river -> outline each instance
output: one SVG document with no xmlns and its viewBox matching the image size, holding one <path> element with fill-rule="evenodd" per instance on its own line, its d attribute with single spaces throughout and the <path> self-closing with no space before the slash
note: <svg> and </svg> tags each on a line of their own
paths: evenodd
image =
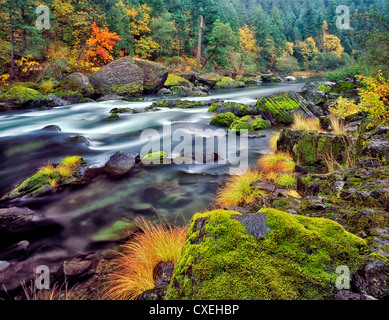
<svg viewBox="0 0 389 320">
<path fill-rule="evenodd" d="M 48 110 L 32 110 L 0 114 L 0 194 L 3 195 L 19 182 L 36 171 L 39 167 L 50 162 L 54 163 L 67 155 L 81 155 L 87 162 L 90 167 L 102 167 L 116 151 L 128 151 L 139 152 L 144 144 L 139 138 L 141 131 L 150 128 L 162 131 L 163 125 L 171 124 L 173 130 L 180 128 L 195 136 L 195 129 L 218 128 L 208 125 L 213 115 L 207 112 L 207 108 L 162 110 L 155 112 L 121 115 L 121 119 L 107 119 L 110 109 L 123 107 L 136 108 L 145 108 L 161 98 L 160 96 L 146 96 L 147 100 L 138 102 L 108 101 L 69 105 Z M 171 222 L 184 220 L 189 221 L 194 213 L 209 208 L 216 192 L 228 172 L 228 165 L 165 165 L 136 170 L 128 177 L 116 180 L 98 177 L 85 187 L 75 190 L 67 190 L 32 200 L 27 200 L 22 204 L 47 216 L 63 226 L 61 234 L 46 236 L 42 235 L 42 239 L 38 239 L 36 245 L 47 243 L 63 248 L 70 254 L 86 251 L 96 247 L 96 234 L 103 229 L 124 218 L 129 219 L 141 215 L 153 220 L 165 219 Z M 259 97 L 266 96 L 279 91 L 297 91 L 303 87 L 305 82 L 266 84 L 241 89 L 215 90 L 208 97 L 196 98 L 185 98 L 189 100 L 204 101 L 217 98 L 253 105 Z M 260 139 L 249 139 L 248 146 L 249 162 L 252 166 L 260 154 L 269 153 L 268 140 L 277 129 L 273 128 L 261 131 L 267 137 Z M 170 187 L 175 190 L 173 194 L 163 199 L 156 198 L 149 188 L 157 183 L 162 188 Z M 90 141 L 90 145 L 83 143 L 76 143 L 68 138 L 81 134 Z M 60 126 L 61 131 L 49 131 L 40 129 L 50 125 Z"/>
</svg>

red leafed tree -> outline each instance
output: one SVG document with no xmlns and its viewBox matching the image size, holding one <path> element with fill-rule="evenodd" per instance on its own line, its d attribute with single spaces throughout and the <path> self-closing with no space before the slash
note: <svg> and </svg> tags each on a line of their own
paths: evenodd
<svg viewBox="0 0 389 320">
<path fill-rule="evenodd" d="M 87 53 L 88 60 L 96 66 L 103 66 L 107 64 L 113 60 L 112 54 L 113 50 L 113 46 L 117 43 L 116 42 L 121 40 L 120 36 L 115 32 L 111 32 L 106 28 L 98 28 L 96 22 L 93 22 L 91 26 L 92 29 L 91 36 L 87 41 L 87 43 L 90 48 Z"/>
</svg>

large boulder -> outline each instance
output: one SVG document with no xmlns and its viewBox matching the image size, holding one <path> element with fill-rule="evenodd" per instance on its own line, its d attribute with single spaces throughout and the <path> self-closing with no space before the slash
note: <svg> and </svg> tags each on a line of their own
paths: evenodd
<svg viewBox="0 0 389 320">
<path fill-rule="evenodd" d="M 55 103 L 54 100 L 43 95 L 38 91 L 34 89 L 19 85 L 16 85 L 9 88 L 6 93 L 2 94 L 0 97 L 0 103 L 1 101 L 5 102 L 4 106 L 16 109 L 28 108 L 32 108 L 47 107 L 45 108 L 55 107 Z"/>
<path fill-rule="evenodd" d="M 180 259 L 176 264 L 171 282 L 165 300 L 191 299 L 200 300 L 217 300 L 221 299 L 236 300 L 329 299 L 334 298 L 337 290 L 336 283 L 338 276 L 335 268 L 342 265 L 347 266 L 352 274 L 362 269 L 365 261 L 363 251 L 367 246 L 364 240 L 347 232 L 336 222 L 326 219 L 320 219 L 290 214 L 273 209 L 263 209 L 258 212 L 245 215 L 237 212 L 220 210 L 196 214 L 192 219 Z"/>
<path fill-rule="evenodd" d="M 321 133 L 313 131 L 303 131 L 291 129 L 286 129 L 282 131 L 277 143 L 277 150 L 285 152 L 289 152 L 293 158 L 293 159 L 298 165 L 307 166 L 316 166 L 321 167 L 325 165 L 323 162 L 327 159 L 336 161 L 341 164 L 345 163 L 347 155 L 346 153 L 347 145 L 345 136 L 340 135 Z"/>
<path fill-rule="evenodd" d="M 166 88 L 170 88 L 176 86 L 180 86 L 184 87 L 193 88 L 194 85 L 188 80 L 184 78 L 174 74 L 169 74 L 167 79 L 164 85 Z"/>
<path fill-rule="evenodd" d="M 113 94 L 129 97 L 139 95 L 143 93 L 155 93 L 163 87 L 168 75 L 168 71 L 163 65 L 156 63 L 132 58 L 128 56 L 112 62 L 91 75 L 89 77 L 90 82 L 98 94 L 104 95 Z"/>
<path fill-rule="evenodd" d="M 60 86 L 61 90 L 68 91 L 76 91 L 80 92 L 83 96 L 91 97 L 95 92 L 90 82 L 88 77 L 87 77 L 81 73 L 72 73 L 63 80 L 59 86 Z"/>
<path fill-rule="evenodd" d="M 134 166 L 135 165 L 140 162 L 140 156 L 138 153 L 132 152 L 123 151 L 119 151 L 114 154 L 114 155 L 110 157 L 109 161 L 106 163 L 105 167 L 110 171 L 111 171 L 116 174 L 124 174 L 130 171 Z"/>
<path fill-rule="evenodd" d="M 202 74 L 198 76 L 198 80 L 199 82 L 211 87 L 212 87 L 218 82 L 222 79 L 221 75 L 220 75 L 216 73 L 205 73 L 207 74 Z"/>
</svg>

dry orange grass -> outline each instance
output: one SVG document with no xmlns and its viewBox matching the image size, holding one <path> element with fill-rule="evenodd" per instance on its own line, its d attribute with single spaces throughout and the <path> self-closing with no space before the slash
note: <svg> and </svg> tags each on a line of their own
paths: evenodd
<svg viewBox="0 0 389 320">
<path fill-rule="evenodd" d="M 242 174 L 238 174 L 230 177 L 226 179 L 224 186 L 218 190 L 215 203 L 217 207 L 223 207 L 229 205 L 244 205 L 252 203 L 255 199 L 263 197 L 263 192 L 251 187 L 251 184 L 262 179 L 262 176 L 257 170 L 249 169 L 246 173 Z"/>
<path fill-rule="evenodd" d="M 294 120 L 291 128 L 297 130 L 309 131 L 313 131 L 322 132 L 322 130 L 320 124 L 320 120 L 317 118 L 310 118 L 303 115 L 299 113 L 295 113 L 294 116 Z"/>
<path fill-rule="evenodd" d="M 280 132 L 276 133 L 274 136 L 273 135 L 269 141 L 269 146 L 272 151 L 275 152 L 277 151 L 277 143 L 281 133 Z"/>
<path fill-rule="evenodd" d="M 268 177 L 272 177 L 271 173 L 279 173 L 283 172 L 288 173 L 293 173 L 295 169 L 295 163 L 289 153 L 279 152 L 274 154 L 268 154 L 261 156 L 258 160 L 258 166 L 260 171 L 264 173 Z"/>
<path fill-rule="evenodd" d="M 341 119 L 333 115 L 329 117 L 331 128 L 332 126 L 333 132 L 337 135 L 343 135 L 347 136 L 346 126 L 344 121 Z"/>
<path fill-rule="evenodd" d="M 144 219 L 139 219 L 137 222 L 143 231 L 136 234 L 132 240 L 123 246 L 123 250 L 120 255 L 116 263 L 116 267 L 107 285 L 109 288 L 106 297 L 110 299 L 121 300 L 134 300 L 143 292 L 154 288 L 154 269 L 160 262 L 169 261 L 176 263 L 180 256 L 187 232 L 189 226 L 174 226 L 163 224 L 156 225 Z"/>
</svg>

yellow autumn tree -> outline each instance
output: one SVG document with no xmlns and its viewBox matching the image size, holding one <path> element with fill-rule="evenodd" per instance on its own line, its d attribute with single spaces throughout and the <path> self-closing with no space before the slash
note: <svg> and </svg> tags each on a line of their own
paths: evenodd
<svg viewBox="0 0 389 320">
<path fill-rule="evenodd" d="M 323 37 L 322 41 L 323 51 L 329 54 L 334 53 L 337 57 L 341 57 L 341 56 L 344 51 L 344 49 L 342 45 L 341 46 L 341 41 L 337 36 L 329 34 L 328 31 L 328 25 L 326 21 L 324 21 L 323 26 Z"/>
<path fill-rule="evenodd" d="M 127 5 L 120 1 L 117 6 L 121 6 L 128 17 L 130 21 L 130 32 L 134 39 L 134 51 L 137 56 L 141 58 L 147 59 L 151 56 L 153 52 L 159 49 L 159 44 L 152 39 L 151 36 L 150 22 L 152 21 L 151 17 L 151 13 L 152 9 L 146 4 L 140 5 L 137 7 L 131 7 Z"/>
<path fill-rule="evenodd" d="M 249 27 L 248 25 L 244 25 L 246 26 L 240 28 L 239 31 L 239 44 L 242 50 L 254 53 L 256 50 L 255 27 Z"/>
</svg>

